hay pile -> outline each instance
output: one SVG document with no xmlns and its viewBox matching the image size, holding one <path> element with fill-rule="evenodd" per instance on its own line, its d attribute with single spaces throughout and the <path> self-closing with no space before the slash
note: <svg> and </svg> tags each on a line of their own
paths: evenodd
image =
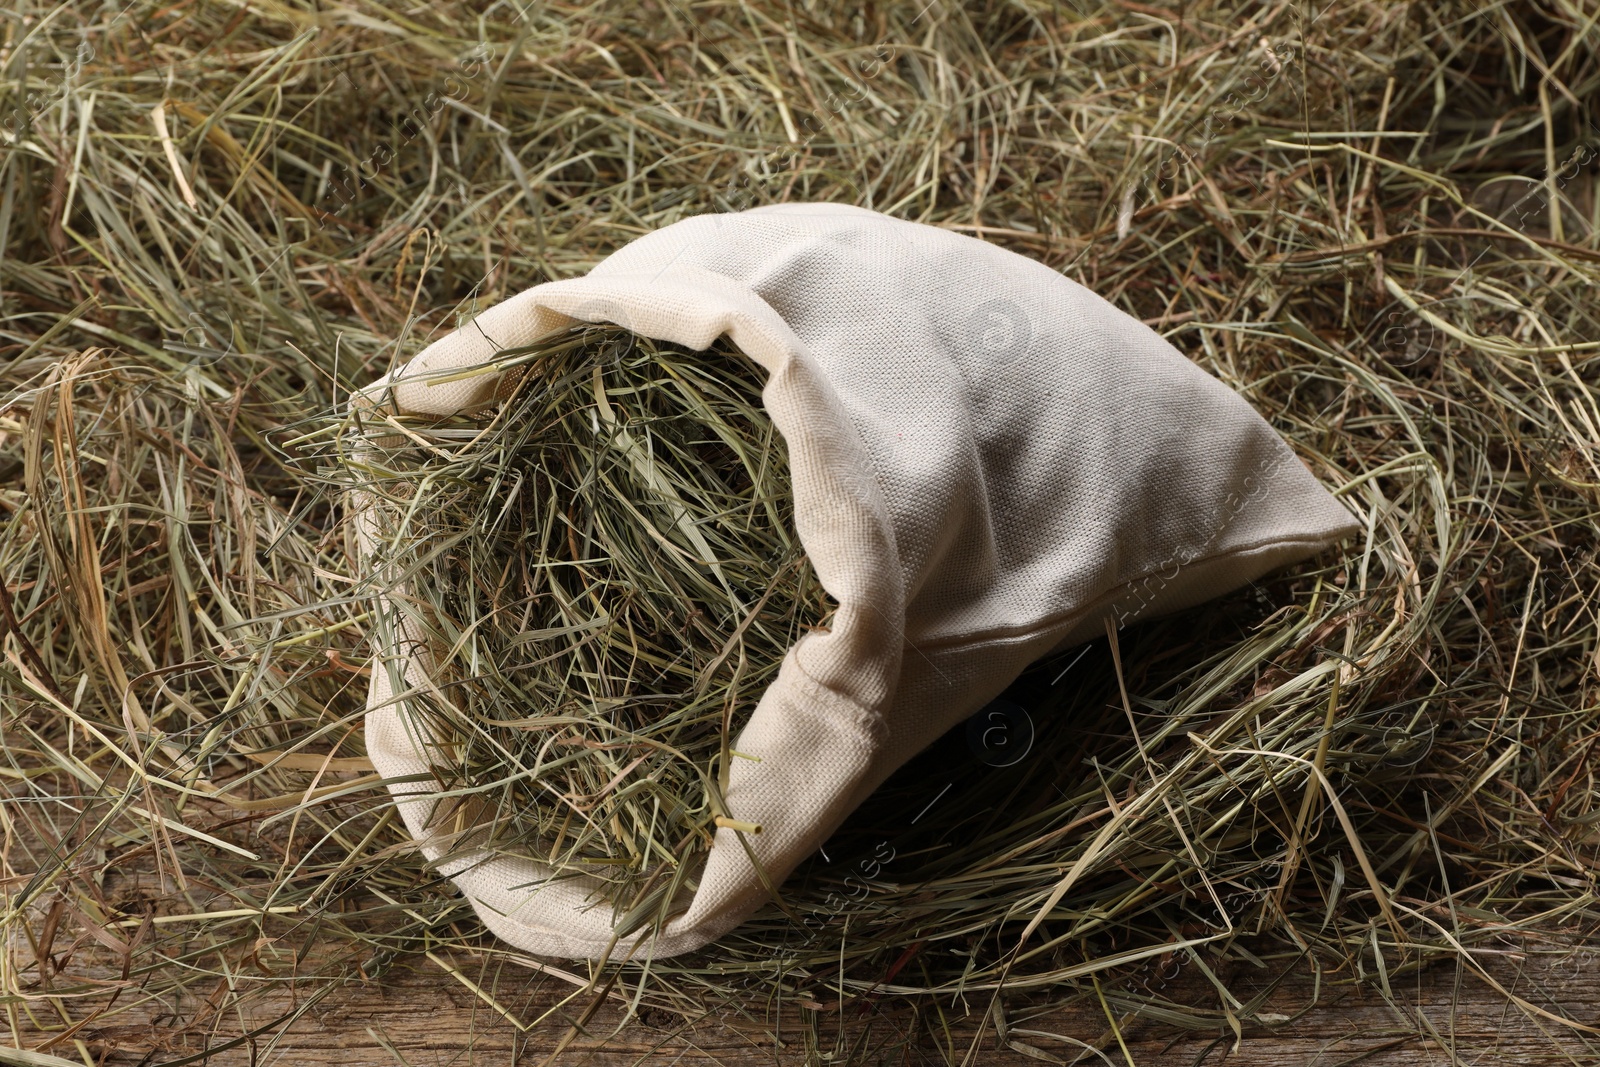
<svg viewBox="0 0 1600 1067">
<path fill-rule="evenodd" d="M 473 846 L 541 857 L 557 873 L 585 873 L 609 882 L 613 900 L 643 899 L 646 887 L 692 890 L 712 839 L 734 740 L 790 648 L 807 628 L 825 625 L 829 603 L 794 532 L 793 497 L 784 441 L 760 405 L 765 372 L 726 343 L 696 353 L 610 327 L 576 326 L 505 360 L 516 383 L 496 408 L 443 419 L 375 414 L 355 406 L 344 417 L 330 482 L 373 499 L 380 547 L 366 560 L 368 571 L 393 573 L 406 590 L 399 603 L 433 651 L 432 686 L 415 705 L 431 736 L 453 747 L 438 784 L 472 809 Z"/>
<path fill-rule="evenodd" d="M 841 200 L 982 236 L 1047 262 L 1145 320 L 1254 404 L 1367 522 L 1355 546 L 1175 619 L 1140 623 L 1029 673 L 1010 693 L 1035 726 L 1027 758 L 999 767 L 955 733 L 893 778 L 755 920 L 696 957 L 603 969 L 571 995 L 767 1028 L 779 1006 L 808 1046 L 897 1059 L 901 1045 L 963 1056 L 973 1027 L 1029 1047 L 1050 1043 L 1014 1028 L 1055 1003 L 1103 1007 L 1111 1048 L 1132 1019 L 1226 1035 L 1275 1025 L 1234 976 L 1316 972 L 1383 991 L 1417 969 L 1449 962 L 1474 982 L 1496 967 L 1566 958 L 1600 927 L 1595 782 L 1599 469 L 1597 15 L 1592 3 L 1342 2 L 1318 11 L 1228 1 L 1182 5 L 882 5 L 861 16 L 772 4 L 581 8 L 177 5 L 18 7 L 0 36 L 0 722 L 6 950 L 0 972 L 16 1042 L 82 1061 L 166 1063 L 299 1031 L 309 1011 L 403 959 L 505 965 L 507 989 L 529 973 L 417 857 L 361 747 L 372 588 L 353 568 L 328 452 L 349 394 L 470 314 L 539 281 L 578 275 L 628 240 L 690 214 L 792 199 Z M 509 999 L 457 971 L 491 1005 L 532 1024 L 551 1003 Z M 1563 1013 L 1562 1005 L 1504 983 L 1510 1011 Z M 1202 975 L 1214 998 L 1173 997 L 1172 971 Z M 458 625 L 497 594 L 461 585 Z M 820 616 L 763 620 L 777 644 Z M 606 845 L 569 833 L 571 860 L 604 858 Z M 514 835 L 545 840 L 533 815 Z"/>
</svg>

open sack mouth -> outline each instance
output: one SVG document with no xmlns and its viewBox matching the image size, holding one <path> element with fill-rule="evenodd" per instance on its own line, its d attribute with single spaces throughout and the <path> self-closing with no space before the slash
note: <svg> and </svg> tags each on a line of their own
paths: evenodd
<svg viewBox="0 0 1600 1067">
<path fill-rule="evenodd" d="M 760 405 L 765 372 L 726 341 L 696 353 L 612 325 L 571 326 L 519 351 L 499 354 L 493 370 L 505 376 L 494 406 L 448 416 L 386 415 L 353 408 L 351 433 L 373 522 L 369 569 L 393 576 L 388 598 L 426 651 L 428 682 L 407 696 L 408 709 L 425 732 L 442 809 L 433 818 L 451 849 L 535 857 L 560 876 L 598 880 L 621 916 L 692 896 L 717 826 L 735 824 L 722 801 L 729 760 L 747 758 L 733 743 L 797 637 L 827 623 L 830 605 L 794 531 L 792 489 L 784 440 Z"/>
</svg>

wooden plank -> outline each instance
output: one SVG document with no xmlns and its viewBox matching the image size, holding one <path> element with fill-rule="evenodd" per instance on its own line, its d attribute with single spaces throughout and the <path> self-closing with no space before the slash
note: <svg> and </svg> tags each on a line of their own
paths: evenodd
<svg viewBox="0 0 1600 1067">
<path fill-rule="evenodd" d="M 1007 1000 L 1005 1042 L 990 1021 L 973 1047 L 987 998 L 970 996 L 966 1005 L 884 998 L 826 1013 L 747 1002 L 742 1018 L 729 1013 L 693 1020 L 653 1008 L 630 1020 L 614 995 L 575 1030 L 591 1000 L 569 984 L 525 967 L 460 952 L 398 963 L 380 980 L 335 989 L 283 1031 L 213 1053 L 203 1061 L 215 1067 L 359 1067 L 578 1064 L 607 1067 L 645 1063 L 721 1064 L 733 1067 L 779 1064 L 1030 1064 L 1042 1062 L 1184 1067 L 1225 1062 L 1233 1067 L 1448 1064 L 1543 1065 L 1600 1063 L 1600 1041 L 1520 1009 L 1477 977 L 1446 964 L 1390 981 L 1389 1000 L 1373 986 L 1342 985 L 1340 976 L 1324 976 L 1320 996 L 1309 974 L 1296 974 L 1275 990 L 1265 1009 L 1293 1020 L 1247 1030 L 1236 1048 L 1232 1030 L 1194 1033 L 1135 1018 L 1122 1029 L 1127 1058 L 1097 1003 L 1041 1008 Z M 188 996 L 163 1016 L 155 1004 L 76 1033 L 103 1067 L 167 1062 L 223 1045 L 305 1002 L 305 992 L 286 991 L 250 1002 L 247 1019 L 225 1010 L 199 1034 L 186 1026 L 205 1014 L 202 996 Z M 1590 1024 L 1600 1023 L 1600 969 L 1592 952 L 1547 963 L 1502 957 L 1489 965 L 1497 980 L 1534 1004 Z M 1212 986 L 1187 973 L 1162 991 L 1176 1002 L 1214 1011 L 1220 1004 Z M 1240 997 L 1264 988 L 1271 976 L 1234 972 L 1227 982 Z M 488 991 L 500 1009 L 521 1021 L 547 1018 L 523 1031 L 456 976 Z M 58 1041 L 48 1052 L 72 1058 L 73 1046 Z M 35 1033 L 25 1044 L 36 1048 L 46 1036 Z"/>
</svg>

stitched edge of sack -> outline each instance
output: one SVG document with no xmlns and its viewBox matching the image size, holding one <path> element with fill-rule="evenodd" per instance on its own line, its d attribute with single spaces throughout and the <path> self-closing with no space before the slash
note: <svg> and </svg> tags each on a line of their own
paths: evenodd
<svg viewBox="0 0 1600 1067">
<path fill-rule="evenodd" d="M 1162 568 L 1149 570 L 1110 589 L 1085 605 L 1043 621 L 1030 622 L 1015 629 L 989 629 L 918 641 L 914 647 L 922 652 L 954 652 L 976 645 L 1022 641 L 1059 629 L 1070 630 L 1096 611 L 1114 602 L 1134 586 L 1162 573 Z M 1248 555 L 1269 547 L 1308 548 L 1307 556 L 1353 535 L 1353 531 L 1340 537 L 1269 538 L 1189 561 L 1183 568 L 1212 565 L 1235 557 Z"/>
<path fill-rule="evenodd" d="M 811 675 L 794 652 L 797 646 L 791 646 L 788 654 L 792 660 L 801 692 L 807 696 L 846 712 L 849 718 L 873 746 L 875 755 L 890 738 L 884 710 L 876 712 L 858 702 L 848 695 L 833 689 Z M 891 695 L 890 706 L 894 702 Z"/>
</svg>

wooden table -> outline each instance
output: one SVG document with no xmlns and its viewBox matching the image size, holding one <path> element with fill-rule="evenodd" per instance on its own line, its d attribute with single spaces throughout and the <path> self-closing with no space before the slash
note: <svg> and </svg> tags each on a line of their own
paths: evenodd
<svg viewBox="0 0 1600 1067">
<path fill-rule="evenodd" d="M 1447 963 L 1390 980 L 1388 998 L 1377 981 L 1357 986 L 1325 974 L 1319 999 L 1309 974 L 1294 974 L 1272 994 L 1267 1010 L 1296 1019 L 1246 1030 L 1236 1049 L 1232 1033 L 1188 1033 L 1144 1019 L 1123 1022 L 1124 1053 L 1098 1004 L 1052 1008 L 1032 1019 L 1027 1008 L 1008 1002 L 1005 1042 L 997 1035 L 992 1015 L 972 1048 L 987 1002 L 973 996 L 966 1016 L 945 1002 L 948 1042 L 933 1005 L 882 999 L 870 1007 L 814 1013 L 823 1048 L 814 1046 L 795 1006 L 773 1011 L 751 1004 L 748 1016 L 686 1020 L 680 1015 L 650 1009 L 628 1022 L 618 997 L 608 998 L 584 1020 L 592 994 L 576 997 L 524 1032 L 461 981 L 461 976 L 489 991 L 503 1009 L 527 1021 L 576 991 L 571 984 L 512 963 L 461 952 L 397 962 L 380 980 L 333 989 L 285 1029 L 195 1060 L 217 1067 L 438 1067 L 494 1064 L 515 1067 L 552 1063 L 606 1067 L 637 1064 L 997 1064 L 1058 1063 L 1164 1065 L 1226 1064 L 1295 1067 L 1316 1066 L 1600 1064 L 1600 1034 L 1583 1034 L 1515 1004 L 1479 977 Z M 1600 1025 L 1600 952 L 1582 952 L 1556 961 L 1520 960 L 1513 955 L 1484 958 L 1490 975 L 1529 1004 Z M 135 1020 L 122 1016 L 111 1026 L 81 1030 L 90 1051 L 107 1066 L 168 1063 L 202 1051 L 203 1043 L 159 1016 Z M 249 1020 L 225 1011 L 214 1020 L 213 1048 L 297 1005 L 288 994 L 255 1002 Z M 1184 975 L 1162 992 L 1181 1003 L 1214 1008 L 1218 1000 L 1210 985 Z M 1229 986 L 1242 996 L 1260 979 L 1234 971 Z M 71 1058 L 72 1047 L 57 1043 L 49 1052 Z M 201 1006 L 197 1003 L 175 1006 L 181 1018 Z"/>
</svg>

